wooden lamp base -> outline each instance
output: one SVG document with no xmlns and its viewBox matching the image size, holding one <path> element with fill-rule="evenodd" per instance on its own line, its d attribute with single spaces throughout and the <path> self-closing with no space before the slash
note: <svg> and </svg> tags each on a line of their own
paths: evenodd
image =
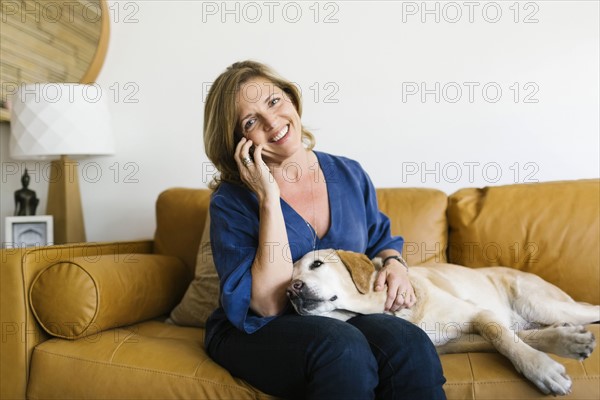
<svg viewBox="0 0 600 400">
<path fill-rule="evenodd" d="M 62 244 L 80 242 L 85 242 L 86 238 L 79 185 L 77 162 L 69 159 L 65 156 L 61 156 L 60 160 L 56 160 L 52 161 L 51 166 L 47 208 L 46 213 L 53 216 L 54 222 L 54 244 Z"/>
</svg>

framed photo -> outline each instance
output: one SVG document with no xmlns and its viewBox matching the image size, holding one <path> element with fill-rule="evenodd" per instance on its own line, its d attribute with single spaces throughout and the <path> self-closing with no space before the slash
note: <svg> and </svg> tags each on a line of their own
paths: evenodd
<svg viewBox="0 0 600 400">
<path fill-rule="evenodd" d="M 53 245 L 53 217 L 48 215 L 43 216 L 18 216 L 6 217 L 5 221 L 6 243 L 6 248 L 32 247 L 37 246 Z"/>
</svg>

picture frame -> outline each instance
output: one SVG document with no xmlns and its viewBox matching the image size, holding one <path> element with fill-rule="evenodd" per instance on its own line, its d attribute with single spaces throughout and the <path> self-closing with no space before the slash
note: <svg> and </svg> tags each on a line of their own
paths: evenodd
<svg viewBox="0 0 600 400">
<path fill-rule="evenodd" d="M 50 215 L 43 215 L 41 216 L 11 216 L 5 218 L 5 235 L 6 239 L 5 248 L 15 248 L 41 246 L 53 245 L 53 217 Z"/>
</svg>

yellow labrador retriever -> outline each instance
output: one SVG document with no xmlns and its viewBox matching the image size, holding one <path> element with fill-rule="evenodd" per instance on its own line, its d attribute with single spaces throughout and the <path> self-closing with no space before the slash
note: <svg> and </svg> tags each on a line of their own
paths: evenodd
<svg viewBox="0 0 600 400">
<path fill-rule="evenodd" d="M 600 307 L 576 302 L 560 289 L 535 275 L 504 267 L 470 268 L 447 264 L 428 267 L 411 267 L 409 276 L 417 298 L 416 304 L 411 308 L 392 313 L 417 325 L 427 333 L 440 353 L 490 350 L 490 344 L 510 360 L 516 368 L 546 394 L 563 395 L 570 393 L 571 382 L 563 366 L 544 353 L 548 352 L 576 359 L 588 358 L 595 346 L 595 336 L 581 325 L 600 321 Z M 297 312 L 302 315 L 320 315 L 346 320 L 357 314 L 383 313 L 386 296 L 386 290 L 377 292 L 373 290 L 376 273 L 381 266 L 381 259 L 369 260 L 364 254 L 328 249 L 309 253 L 294 264 L 293 278 L 286 292 Z"/>
</svg>

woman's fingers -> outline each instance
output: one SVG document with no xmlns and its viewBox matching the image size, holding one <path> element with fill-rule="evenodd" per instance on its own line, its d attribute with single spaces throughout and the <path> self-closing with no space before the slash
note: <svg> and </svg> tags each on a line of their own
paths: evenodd
<svg viewBox="0 0 600 400">
<path fill-rule="evenodd" d="M 240 164 L 238 165 L 243 165 L 242 162 L 244 158 L 249 156 L 249 150 L 252 144 L 252 141 L 245 138 L 242 138 L 238 143 L 236 147 L 236 149 L 234 155 L 235 160 Z"/>
<path fill-rule="evenodd" d="M 397 291 L 393 304 L 390 309 L 390 311 L 397 311 L 403 308 L 410 308 L 415 302 L 415 296 L 412 287 L 404 287 L 400 286 Z"/>
<path fill-rule="evenodd" d="M 402 265 L 389 265 L 380 271 L 380 275 L 377 277 L 376 284 L 381 284 L 382 281 L 387 284 L 387 296 L 385 304 L 385 310 L 394 312 L 402 308 L 408 308 L 413 306 L 416 301 L 416 297 L 407 273 Z"/>
<path fill-rule="evenodd" d="M 258 145 L 253 149 L 253 141 L 242 138 L 236 147 L 234 158 L 235 158 L 240 173 L 240 177 L 243 182 L 261 198 L 270 195 L 279 197 L 279 187 L 272 177 L 269 169 L 262 159 L 263 144 Z M 249 153 L 253 150 L 252 154 Z"/>
</svg>

